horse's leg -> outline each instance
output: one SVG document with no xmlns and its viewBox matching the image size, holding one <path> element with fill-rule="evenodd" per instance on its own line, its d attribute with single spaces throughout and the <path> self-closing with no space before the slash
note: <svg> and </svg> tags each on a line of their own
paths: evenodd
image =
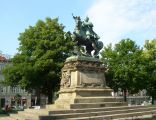
<svg viewBox="0 0 156 120">
<path fill-rule="evenodd" d="M 98 50 L 97 46 L 93 41 L 92 46 L 93 47 L 95 51 L 99 51 Z"/>
<path fill-rule="evenodd" d="M 98 53 L 99 55 L 99 51 L 97 50 L 94 51 L 94 56 L 95 58 L 99 58 Z"/>
<path fill-rule="evenodd" d="M 75 47 L 74 45 L 74 49 L 73 54 L 76 55 L 80 56 L 81 54 L 80 50 L 80 46 L 76 45 Z"/>
<path fill-rule="evenodd" d="M 91 51 L 92 51 L 90 47 L 88 46 L 86 46 L 86 54 L 87 56 L 91 56 Z"/>
</svg>

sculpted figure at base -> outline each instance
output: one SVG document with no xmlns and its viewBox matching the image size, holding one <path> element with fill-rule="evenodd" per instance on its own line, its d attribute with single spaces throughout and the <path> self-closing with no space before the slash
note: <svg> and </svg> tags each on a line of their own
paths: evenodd
<svg viewBox="0 0 156 120">
<path fill-rule="evenodd" d="M 81 20 L 80 16 L 73 16 L 73 18 L 75 21 L 75 27 L 74 31 L 71 35 L 71 37 L 75 44 L 75 54 L 80 55 L 89 56 L 98 57 L 99 52 L 103 47 L 103 43 L 100 41 L 98 41 L 100 37 L 93 31 L 93 24 L 89 21 L 89 17 L 86 17 L 84 21 Z M 92 56 L 92 51 L 94 51 L 93 54 Z M 68 33 L 70 33 L 69 31 Z"/>
</svg>

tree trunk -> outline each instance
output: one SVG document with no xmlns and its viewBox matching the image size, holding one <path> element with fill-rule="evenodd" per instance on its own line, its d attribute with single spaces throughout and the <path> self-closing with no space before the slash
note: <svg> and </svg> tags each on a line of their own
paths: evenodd
<svg viewBox="0 0 156 120">
<path fill-rule="evenodd" d="M 123 91 L 124 98 L 124 102 L 127 102 L 127 90 L 125 88 Z"/>
<path fill-rule="evenodd" d="M 50 87 L 48 90 L 48 104 L 52 104 L 53 100 L 53 93 L 54 93 L 52 89 Z"/>
<path fill-rule="evenodd" d="M 153 95 L 152 96 L 152 105 L 154 105 L 154 101 L 156 97 Z"/>
<path fill-rule="evenodd" d="M 40 100 L 41 94 L 40 96 L 41 92 L 40 94 L 40 89 L 36 89 L 36 96 L 35 97 L 36 101 L 35 105 L 40 105 Z"/>
</svg>

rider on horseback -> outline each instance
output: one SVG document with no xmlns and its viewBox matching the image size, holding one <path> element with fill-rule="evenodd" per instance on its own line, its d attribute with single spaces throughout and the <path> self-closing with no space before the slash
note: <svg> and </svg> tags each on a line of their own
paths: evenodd
<svg viewBox="0 0 156 120">
<path fill-rule="evenodd" d="M 81 21 L 81 20 L 80 16 L 73 16 L 74 19 L 76 24 L 73 34 L 71 34 L 72 40 L 76 43 L 78 47 L 81 47 L 82 45 L 82 48 L 85 47 L 85 54 L 91 56 L 92 56 L 91 53 L 92 50 L 94 50 L 94 52 L 93 56 L 97 56 L 99 52 L 102 48 L 103 47 L 103 43 L 100 41 L 97 40 L 100 38 L 93 30 L 93 25 L 90 21 L 89 23 L 89 19 L 87 16 L 84 21 Z M 82 50 L 81 48 L 80 50 Z"/>
<path fill-rule="evenodd" d="M 83 20 L 82 25 L 86 32 L 87 39 L 89 39 L 93 38 L 98 40 L 99 38 L 99 37 L 93 30 L 93 25 L 90 21 L 89 23 L 89 17 L 86 17 L 84 21 Z"/>
<path fill-rule="evenodd" d="M 96 46 L 97 46 L 97 42 L 100 37 L 93 31 L 93 25 L 90 21 L 89 23 L 89 17 L 86 17 L 84 21 L 83 20 L 82 25 L 85 31 L 86 35 L 86 39 L 91 41 L 93 45 L 93 47 L 97 49 Z"/>
</svg>

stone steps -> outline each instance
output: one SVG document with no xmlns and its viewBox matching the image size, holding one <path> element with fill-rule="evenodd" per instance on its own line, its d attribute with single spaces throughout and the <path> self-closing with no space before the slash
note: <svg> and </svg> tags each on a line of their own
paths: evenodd
<svg viewBox="0 0 156 120">
<path fill-rule="evenodd" d="M 53 118 L 53 120 L 57 119 L 55 120 L 62 119 L 76 119 L 80 120 L 82 119 L 87 120 L 92 118 L 93 119 L 101 118 L 102 120 L 102 118 L 110 120 L 109 119 L 117 118 L 128 117 L 135 116 L 139 116 L 143 115 L 148 114 L 156 113 L 156 107 L 147 107 L 137 108 L 137 107 L 132 109 L 131 107 L 129 108 L 120 110 L 119 106 L 117 110 L 104 111 L 100 111 L 88 112 L 89 111 L 82 113 L 76 113 L 78 112 L 73 113 L 55 114 L 57 113 L 53 114 L 50 113 L 49 116 L 41 116 L 41 120 L 52 120 Z"/>
<path fill-rule="evenodd" d="M 113 102 L 117 102 L 122 101 L 124 100 L 120 98 L 117 98 L 109 96 L 108 97 L 104 96 L 106 97 L 82 97 L 84 98 L 80 97 L 75 98 L 74 103 L 92 103 L 105 102 L 111 102 L 109 101 Z"/>
<path fill-rule="evenodd" d="M 53 111 L 49 111 L 49 114 L 57 114 L 72 113 L 82 113 L 89 112 L 100 111 L 98 112 L 103 111 L 107 111 L 118 110 L 118 109 L 122 110 L 123 109 L 124 110 L 132 108 L 131 109 L 139 108 L 143 108 L 143 106 L 134 106 L 130 107 L 126 106 L 120 106 L 120 108 L 118 107 L 106 107 L 96 108 L 92 108 L 78 109 L 64 110 Z"/>
<path fill-rule="evenodd" d="M 14 120 L 12 118 L 8 116 L 5 116 L 1 117 L 0 115 L 0 120 Z"/>
<path fill-rule="evenodd" d="M 39 109 L 27 109 L 23 111 L 18 112 L 18 114 L 10 114 L 10 117 L 5 117 L 5 119 L 1 119 L 0 117 L 0 120 L 38 120 L 76 120 L 102 120 L 100 119 L 108 120 L 113 119 L 120 120 L 118 119 L 124 120 L 129 118 L 129 120 L 133 118 L 137 118 L 139 117 L 141 118 L 146 115 L 149 116 L 153 114 L 156 114 L 156 106 L 130 106 L 132 107 L 126 106 L 119 106 L 117 107 L 110 107 L 92 108 L 80 109 L 62 110 L 57 110 Z"/>
<path fill-rule="evenodd" d="M 121 106 L 119 107 L 105 107 L 95 108 L 91 108 L 77 109 L 63 110 L 54 110 L 40 109 L 25 109 L 26 112 L 29 112 L 33 114 L 38 114 L 42 113 L 49 114 L 47 113 L 52 114 L 63 114 L 76 113 L 80 113 L 89 112 L 100 111 L 98 112 L 102 111 L 106 111 L 121 110 L 134 109 L 138 108 L 136 109 L 145 108 L 150 108 L 147 106 L 148 107 L 140 106 L 130 106 L 132 107 L 126 106 Z M 156 107 L 151 107 L 154 108 Z"/>
<path fill-rule="evenodd" d="M 156 118 L 152 119 L 153 117 L 152 113 L 149 111 L 147 112 L 137 112 L 133 113 L 119 114 L 109 115 L 95 116 L 86 117 L 74 118 L 62 119 L 58 119 L 61 120 L 156 120 Z M 55 120 L 59 120 L 57 119 L 52 119 Z"/>
<path fill-rule="evenodd" d="M 113 119 L 114 120 L 156 120 L 156 117 L 152 116 L 154 115 L 143 115 L 141 116 L 136 116 L 123 118 Z"/>
<path fill-rule="evenodd" d="M 122 118 L 133 117 L 137 117 L 145 115 L 153 115 L 151 114 L 156 113 L 156 108 L 155 110 L 147 111 L 135 112 L 129 113 L 119 114 L 115 114 L 112 116 L 113 115 L 108 115 L 104 116 L 104 119 L 108 119 L 107 120 L 111 119 L 115 119 L 119 118 L 117 119 Z"/>
<path fill-rule="evenodd" d="M 38 120 L 40 115 L 49 115 L 44 113 L 42 114 L 41 112 L 34 114 L 31 112 L 21 112 L 21 110 L 18 114 L 18 116 L 23 117 L 21 118 L 26 118 L 32 120 Z"/>
<path fill-rule="evenodd" d="M 10 114 L 10 118 L 12 118 L 12 120 L 25 120 L 25 117 L 21 116 L 23 117 L 19 116 L 19 114 Z"/>
<path fill-rule="evenodd" d="M 119 102 L 103 102 L 101 103 L 80 103 L 70 104 L 70 108 L 72 109 L 76 109 L 89 108 L 93 108 L 104 107 L 117 106 L 124 106 L 128 103 L 123 104 L 125 103 Z"/>
<path fill-rule="evenodd" d="M 69 99 L 62 98 L 60 99 L 55 101 L 55 104 L 50 106 L 51 105 L 47 105 L 46 108 L 51 109 L 77 109 L 92 108 L 106 107 L 115 106 L 126 106 L 127 104 L 127 103 L 122 101 L 124 100 L 120 98 L 116 98 L 111 96 L 100 96 L 102 97 L 98 96 L 99 97 L 95 96 L 97 97 L 77 97 L 72 100 L 74 101 L 70 101 Z"/>
<path fill-rule="evenodd" d="M 24 111 L 29 113 L 36 114 L 49 114 L 50 110 L 46 109 L 25 109 Z"/>
</svg>

